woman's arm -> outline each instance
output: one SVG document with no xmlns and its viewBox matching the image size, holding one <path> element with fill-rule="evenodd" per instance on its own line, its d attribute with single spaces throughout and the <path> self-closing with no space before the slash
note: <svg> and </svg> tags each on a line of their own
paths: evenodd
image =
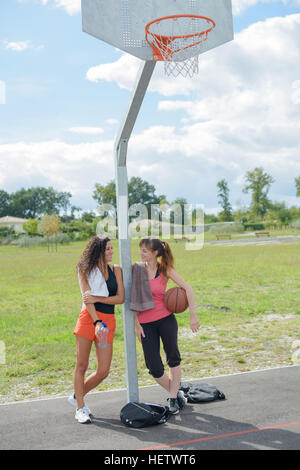
<svg viewBox="0 0 300 470">
<path fill-rule="evenodd" d="M 174 282 L 181 287 L 185 289 L 189 306 L 190 314 L 190 325 L 193 332 L 196 332 L 199 328 L 200 326 L 195 307 L 195 298 L 193 290 L 191 286 L 182 278 L 179 275 L 175 270 L 176 269 L 171 269 L 168 274 L 168 277 Z"/>
<path fill-rule="evenodd" d="M 115 265 L 115 273 L 118 287 L 117 292 L 115 296 L 106 297 L 100 296 L 94 296 L 90 294 L 86 293 L 86 290 L 84 290 L 83 299 L 84 303 L 90 303 L 95 304 L 93 303 L 99 302 L 110 305 L 124 304 L 125 294 L 125 292 L 121 267 Z M 89 290 L 91 289 L 86 289 Z"/>
<path fill-rule="evenodd" d="M 99 320 L 95 307 L 93 303 L 85 303 L 87 309 L 89 314 L 94 322 L 97 320 Z M 90 290 L 90 287 L 86 277 L 84 274 L 80 273 L 80 279 L 83 292 Z M 98 338 L 100 330 L 101 326 L 101 323 L 97 323 L 95 327 L 95 333 Z"/>
<path fill-rule="evenodd" d="M 138 313 L 140 312 L 134 312 L 135 317 L 136 331 L 139 342 L 141 343 L 141 336 L 145 337 L 144 331 L 143 328 L 140 323 L 138 319 Z"/>
</svg>

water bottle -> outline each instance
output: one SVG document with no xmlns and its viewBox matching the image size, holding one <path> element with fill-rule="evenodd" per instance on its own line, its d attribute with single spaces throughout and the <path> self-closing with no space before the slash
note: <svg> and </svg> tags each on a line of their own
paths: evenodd
<svg viewBox="0 0 300 470">
<path fill-rule="evenodd" d="M 108 330 L 107 325 L 103 322 L 102 321 L 102 326 L 100 330 L 100 334 L 97 343 L 100 348 L 105 348 L 107 345 Z"/>
</svg>

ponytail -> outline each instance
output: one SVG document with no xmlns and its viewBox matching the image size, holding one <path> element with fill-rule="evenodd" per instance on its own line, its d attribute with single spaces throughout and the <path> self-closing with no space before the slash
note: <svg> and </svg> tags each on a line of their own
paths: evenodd
<svg viewBox="0 0 300 470">
<path fill-rule="evenodd" d="M 162 242 L 163 247 L 163 251 L 162 253 L 160 262 L 158 262 L 159 266 L 159 272 L 161 272 L 162 273 L 164 277 L 168 278 L 168 276 L 169 270 L 174 268 L 174 257 L 169 244 L 165 241 Z"/>
</svg>

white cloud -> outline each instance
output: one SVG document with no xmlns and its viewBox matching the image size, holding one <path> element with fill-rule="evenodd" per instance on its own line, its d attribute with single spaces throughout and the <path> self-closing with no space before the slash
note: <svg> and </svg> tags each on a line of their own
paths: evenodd
<svg viewBox="0 0 300 470">
<path fill-rule="evenodd" d="M 111 125 L 115 125 L 119 123 L 120 122 L 116 119 L 112 118 L 111 119 L 107 119 L 106 122 L 107 124 Z"/>
<path fill-rule="evenodd" d="M 14 192 L 22 187 L 43 186 L 54 186 L 57 190 L 70 191 L 74 196 L 74 204 L 84 208 L 95 205 L 92 199 L 92 192 L 96 182 L 103 182 L 114 177 L 113 158 L 113 141 L 109 141 L 92 143 L 68 144 L 59 140 L 52 141 L 30 142 L 20 142 L 9 144 L 0 144 L 0 187 L 9 192 Z"/>
<path fill-rule="evenodd" d="M 292 94 L 291 98 L 293 103 L 296 104 L 300 104 L 300 80 L 297 80 L 292 83 Z"/>
<path fill-rule="evenodd" d="M 141 176 L 145 174 L 172 191 L 173 181 L 180 181 L 192 197 L 196 197 L 199 187 L 203 184 L 203 191 L 214 191 L 217 177 L 227 177 L 237 195 L 241 193 L 241 175 L 257 166 L 262 166 L 275 177 L 274 190 L 291 198 L 294 191 L 293 174 L 300 174 L 300 107 L 296 105 L 299 99 L 300 13 L 282 18 L 273 18 L 252 25 L 237 35 L 234 41 L 200 57 L 200 75 L 193 79 L 171 80 L 165 77 L 158 65 L 149 86 L 149 92 L 156 92 L 170 99 L 161 100 L 158 106 L 159 112 L 170 112 L 170 122 L 174 122 L 173 113 L 177 112 L 181 127 L 167 126 L 154 126 L 133 137 L 130 147 L 129 167 Z M 117 83 L 120 88 L 132 89 L 140 61 L 124 53 L 116 62 L 95 67 L 92 75 L 94 81 L 104 80 Z M 194 170 L 199 182 L 195 187 L 190 181 L 196 180 L 190 175 Z M 172 168 L 172 181 L 168 182 L 170 164 Z M 176 99 L 176 95 L 185 95 L 186 99 Z M 141 164 L 141 153 L 145 163 Z"/>
<path fill-rule="evenodd" d="M 137 72 L 140 65 L 141 61 L 137 58 L 128 54 L 122 54 L 120 58 L 115 62 L 106 64 L 102 64 L 97 66 L 91 67 L 88 71 L 86 75 L 87 80 L 92 82 L 97 83 L 102 80 L 109 82 L 117 82 L 119 87 L 123 89 L 131 89 L 136 77 Z"/>
<path fill-rule="evenodd" d="M 81 11 L 81 0 L 41 0 L 42 4 L 45 5 L 49 4 L 52 5 L 53 3 L 56 8 L 61 8 L 65 9 L 68 14 L 71 15 L 78 13 Z"/>
<path fill-rule="evenodd" d="M 139 59 L 126 53 L 123 53 L 118 60 L 114 62 L 91 67 L 88 71 L 86 75 L 87 80 L 96 83 L 101 81 L 116 82 L 121 89 L 126 89 L 131 90 L 136 79 L 139 68 L 143 62 Z M 166 96 L 172 96 L 178 94 L 188 95 L 190 91 L 197 88 L 198 78 L 190 79 L 188 80 L 183 77 L 179 77 L 175 80 L 166 79 L 164 75 L 162 63 L 158 63 L 152 79 L 149 86 L 149 91 L 156 92 Z"/>
<path fill-rule="evenodd" d="M 70 132 L 80 134 L 97 135 L 105 133 L 103 132 L 105 131 L 101 128 L 93 127 L 73 127 L 69 129 Z"/>
<path fill-rule="evenodd" d="M 20 41 L 11 41 L 3 40 L 2 42 L 5 48 L 14 51 L 18 52 L 22 52 L 28 49 L 33 49 L 38 50 L 43 48 L 44 46 L 42 45 L 38 46 L 34 46 L 30 40 Z"/>
<path fill-rule="evenodd" d="M 294 5 L 296 6 L 300 5 L 300 0 L 232 0 L 233 12 L 234 15 L 240 15 L 244 13 L 246 9 L 252 6 L 254 6 L 260 3 L 272 3 L 280 1 L 285 5 Z"/>
<path fill-rule="evenodd" d="M 260 165 L 276 179 L 271 196 L 275 201 L 284 199 L 289 203 L 296 203 L 294 177 L 300 173 L 300 108 L 298 101 L 300 34 L 300 14 L 279 18 L 274 18 L 254 24 L 237 35 L 234 41 L 204 55 L 200 61 L 200 75 L 194 79 L 170 80 L 164 77 L 163 72 L 157 68 L 150 85 L 150 90 L 161 95 L 156 123 L 160 121 L 160 113 L 170 113 L 170 124 L 153 126 L 133 135 L 130 143 L 128 155 L 128 176 L 140 176 L 155 185 L 158 194 L 166 194 L 170 200 L 182 195 L 193 203 L 203 203 L 208 208 L 217 206 L 216 182 L 225 177 L 229 182 L 232 205 L 242 196 L 243 175 L 249 170 Z M 76 195 L 75 205 L 86 208 L 93 203 L 91 196 L 95 182 L 105 183 L 114 177 L 113 141 L 72 145 L 59 141 L 35 143 L 0 144 L 0 187 L 13 191 L 25 185 L 52 185 L 58 189 L 68 190 Z M 116 62 L 89 69 L 88 78 L 94 81 L 104 80 L 116 83 L 121 88 L 131 89 L 140 61 L 123 53 Z M 178 111 L 178 121 L 174 116 Z"/>
</svg>

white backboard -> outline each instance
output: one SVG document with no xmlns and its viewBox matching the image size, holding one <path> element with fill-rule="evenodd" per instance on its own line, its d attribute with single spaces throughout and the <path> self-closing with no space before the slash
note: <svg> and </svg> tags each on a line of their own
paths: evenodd
<svg viewBox="0 0 300 470">
<path fill-rule="evenodd" d="M 233 29 L 232 6 L 231 0 L 82 0 L 82 19 L 83 31 L 113 46 L 144 60 L 153 60 L 153 52 L 145 37 L 145 26 L 151 21 L 162 17 L 174 15 L 188 15 L 193 14 L 207 17 L 213 19 L 216 24 L 214 29 L 203 44 L 201 52 L 205 52 L 233 39 Z"/>
</svg>

